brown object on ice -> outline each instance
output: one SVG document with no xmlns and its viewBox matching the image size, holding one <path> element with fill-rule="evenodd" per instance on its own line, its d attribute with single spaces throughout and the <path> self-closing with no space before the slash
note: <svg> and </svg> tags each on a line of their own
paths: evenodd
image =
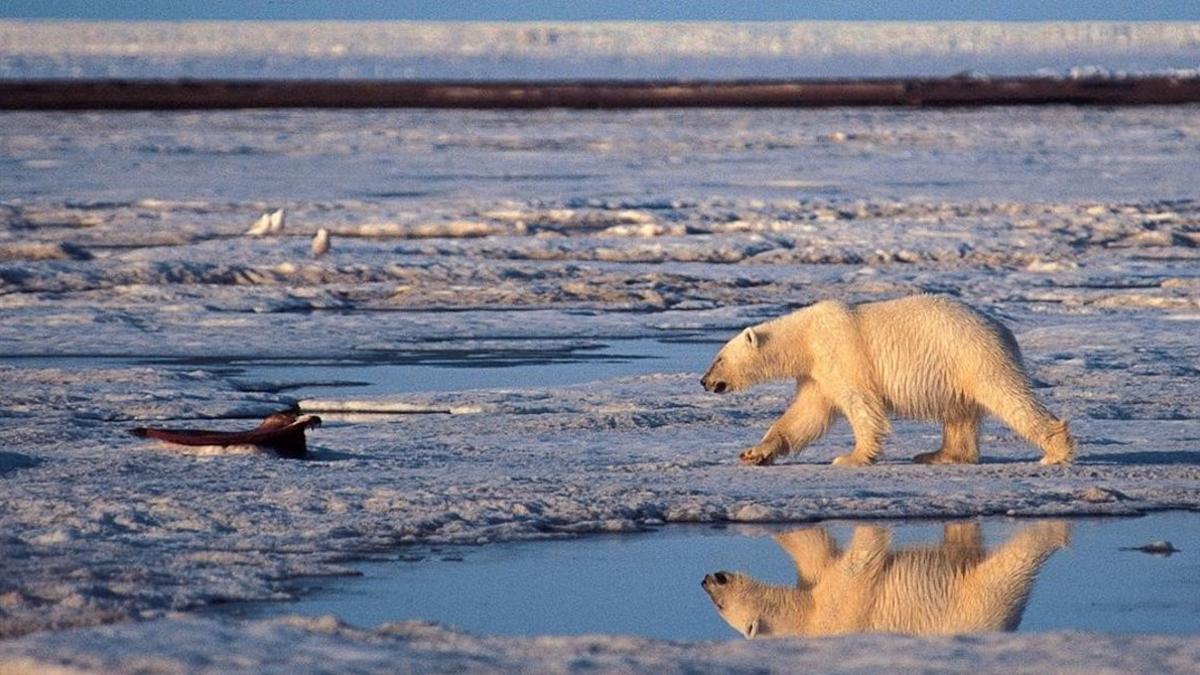
<svg viewBox="0 0 1200 675">
<path fill-rule="evenodd" d="M 1164 105 L 1200 102 L 1200 78 L 1151 75 L 1125 78 L 969 77 L 747 80 L 539 80 L 486 82 L 349 79 L 306 80 L 290 79 L 239 80 L 235 79 L 0 79 L 0 110 L 168 110 L 290 108 L 590 109 L 787 107 L 792 108 L 864 106 L 939 107 L 970 107 L 1008 105 Z"/>
<path fill-rule="evenodd" d="M 281 412 L 269 415 L 253 430 L 241 432 L 230 432 L 190 429 L 166 429 L 139 427 L 128 430 L 132 435 L 143 438 L 151 438 L 171 443 L 188 446 L 229 446 L 242 445 L 259 446 L 285 458 L 303 458 L 307 453 L 305 429 L 321 425 L 321 419 L 314 415 L 301 416 L 291 412 Z"/>
</svg>

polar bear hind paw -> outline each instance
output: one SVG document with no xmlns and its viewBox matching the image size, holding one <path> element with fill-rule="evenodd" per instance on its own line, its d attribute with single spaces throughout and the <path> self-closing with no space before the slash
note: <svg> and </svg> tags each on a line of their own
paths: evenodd
<svg viewBox="0 0 1200 675">
<path fill-rule="evenodd" d="M 1048 455 L 1039 460 L 1039 464 L 1050 466 L 1066 466 L 1071 464 L 1072 460 L 1072 455 L 1066 455 L 1050 456 Z"/>
<path fill-rule="evenodd" d="M 745 450 L 739 454 L 739 459 L 742 464 L 754 466 L 765 466 L 773 464 L 776 458 L 776 454 L 764 450 L 757 446 Z"/>
<path fill-rule="evenodd" d="M 1066 548 L 1070 542 L 1071 528 L 1068 522 L 1061 520 L 1049 520 L 1036 523 L 1030 528 L 1030 535 L 1037 541 L 1048 549 Z"/>
<path fill-rule="evenodd" d="M 913 462 L 920 464 L 960 464 L 975 463 L 966 459 L 955 456 L 940 450 L 938 451 L 918 454 L 913 457 Z"/>
</svg>

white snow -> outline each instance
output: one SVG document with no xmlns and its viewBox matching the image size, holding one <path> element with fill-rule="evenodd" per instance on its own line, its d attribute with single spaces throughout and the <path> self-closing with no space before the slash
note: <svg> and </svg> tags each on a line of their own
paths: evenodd
<svg viewBox="0 0 1200 675">
<path fill-rule="evenodd" d="M 697 673 L 804 672 L 855 673 L 946 673 L 965 672 L 1029 674 L 1051 672 L 1085 675 L 1138 672 L 1191 673 L 1200 659 L 1200 638 L 1068 633 L 987 635 L 920 639 L 886 635 L 818 639 L 681 643 L 615 636 L 506 638 L 472 636 L 421 623 L 389 624 L 370 632 L 341 625 L 332 617 L 237 623 L 175 615 L 169 619 L 40 635 L 14 642 L 0 642 L 0 655 L 11 668 L 51 672 L 244 672 L 279 673 L 347 671 L 370 673 L 613 672 Z"/>
<path fill-rule="evenodd" d="M 912 516 L 1133 514 L 1158 509 L 1200 509 L 1197 443 L 1200 297 L 1197 114 L 1186 107 L 1127 110 L 849 111 L 709 111 L 632 113 L 337 113 L 4 115 L 0 125 L 0 164 L 13 167 L 0 212 L 0 635 L 0 670 L 138 671 L 304 670 L 338 666 L 368 670 L 784 670 L 1177 671 L 1195 669 L 1200 643 L 1191 638 L 1064 634 L 918 639 L 878 636 L 765 644 L 672 644 L 624 637 L 503 639 L 410 624 L 365 633 L 324 621 L 247 622 L 177 613 L 222 602 L 285 597 L 297 576 L 345 573 L 348 559 L 408 545 L 530 539 L 627 530 L 654 523 Z M 900 422 L 880 465 L 857 471 L 827 465 L 851 440 L 844 425 L 808 452 L 772 468 L 742 468 L 735 460 L 787 403 L 786 385 L 725 398 L 704 394 L 697 380 L 721 340 L 742 326 L 821 298 L 867 300 L 921 291 L 955 294 L 1012 326 L 1049 407 L 1070 418 L 1082 447 L 1079 463 L 1064 469 L 1037 466 L 1037 452 L 997 425 L 985 428 L 982 466 L 915 467 L 907 459 L 939 442 L 933 425 Z M 124 433 L 136 425 L 248 428 L 256 417 L 295 404 L 327 421 L 309 434 L 313 461 L 179 454 Z M 335 364 L 342 372 L 413 363 L 515 364 L 519 385 L 440 387 L 407 381 L 391 393 L 289 394 L 288 364 Z M 533 362 L 618 338 L 681 340 L 690 373 L 645 360 L 633 374 L 606 377 L 584 362 L 569 386 L 537 379 Z M 279 207 L 289 214 L 286 233 L 262 239 L 241 236 L 259 214 Z M 322 227 L 340 238 L 325 256 L 310 259 L 310 239 Z M 247 365 L 279 376 L 256 388 L 237 370 Z"/>
</svg>

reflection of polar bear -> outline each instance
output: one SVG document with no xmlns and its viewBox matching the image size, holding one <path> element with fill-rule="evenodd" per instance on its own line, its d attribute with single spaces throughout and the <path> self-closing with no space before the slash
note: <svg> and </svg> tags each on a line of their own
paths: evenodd
<svg viewBox="0 0 1200 675">
<path fill-rule="evenodd" d="M 742 462 L 766 465 L 783 455 L 800 450 L 824 434 L 837 412 L 845 416 L 854 430 L 855 447 L 852 453 L 834 459 L 835 464 L 865 465 L 875 462 L 884 436 L 889 432 L 888 411 L 904 417 L 938 420 L 944 425 L 941 449 L 914 457 L 921 463 L 973 463 L 978 461 L 978 434 L 983 411 L 990 412 L 1044 451 L 1043 464 L 1066 464 L 1073 458 L 1075 445 L 1065 422 L 1055 418 L 1034 396 L 1013 335 L 999 323 L 959 303 L 940 297 L 922 295 L 849 307 L 838 302 L 822 302 L 768 322 L 748 328 L 723 347 L 701 381 L 706 389 L 720 393 L 742 389 L 764 381 L 795 378 L 799 386 L 793 403 L 756 446 L 741 453 Z"/>
<path fill-rule="evenodd" d="M 1018 626 L 1035 577 L 1045 559 L 1068 542 L 1070 528 L 1064 521 L 1046 521 L 1026 527 L 990 555 L 984 550 L 978 523 L 946 524 L 941 546 L 890 551 L 890 532 L 880 527 L 858 526 L 845 552 L 839 552 L 835 540 L 822 528 L 798 529 L 775 538 L 795 562 L 799 580 L 795 587 L 771 586 L 741 574 L 720 571 L 706 576 L 702 584 L 723 619 L 746 637 L 797 635 L 827 635 L 860 632 L 892 632 L 910 634 L 942 634 L 1012 630 Z"/>
</svg>

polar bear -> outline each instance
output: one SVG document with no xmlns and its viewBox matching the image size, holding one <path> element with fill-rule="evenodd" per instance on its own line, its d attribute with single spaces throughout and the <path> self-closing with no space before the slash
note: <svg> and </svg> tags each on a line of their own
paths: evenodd
<svg viewBox="0 0 1200 675">
<path fill-rule="evenodd" d="M 1035 398 L 1014 337 L 1003 325 L 957 302 L 939 296 L 919 295 L 849 307 L 836 301 L 823 301 L 768 322 L 747 328 L 723 347 L 700 381 L 706 390 L 721 393 L 737 391 L 767 380 L 796 379 L 798 390 L 791 404 L 757 445 L 740 453 L 742 463 L 765 465 L 791 452 L 798 452 L 824 434 L 838 413 L 848 418 L 856 441 L 852 452 L 835 458 L 834 465 L 866 465 L 877 461 L 883 439 L 890 430 L 887 414 L 939 421 L 944 425 L 941 449 L 915 456 L 916 463 L 977 463 L 979 429 L 983 413 L 988 411 L 1044 452 L 1041 464 L 1068 464 L 1076 450 L 1066 422 L 1056 418 Z"/>
<path fill-rule="evenodd" d="M 978 523 L 953 523 L 945 525 L 942 545 L 891 550 L 889 530 L 872 526 L 857 526 L 845 551 L 840 553 L 833 537 L 823 528 L 806 528 L 779 535 L 774 539 L 794 560 L 798 576 L 797 586 L 773 586 L 739 573 L 721 571 L 705 576 L 701 584 L 724 621 L 747 638 L 798 635 L 812 636 L 867 632 L 889 632 L 918 635 L 970 633 L 1017 629 L 1035 578 L 1045 560 L 1069 542 L 1069 525 L 1063 521 L 1044 521 L 1021 529 L 992 554 L 985 551 Z"/>
</svg>

